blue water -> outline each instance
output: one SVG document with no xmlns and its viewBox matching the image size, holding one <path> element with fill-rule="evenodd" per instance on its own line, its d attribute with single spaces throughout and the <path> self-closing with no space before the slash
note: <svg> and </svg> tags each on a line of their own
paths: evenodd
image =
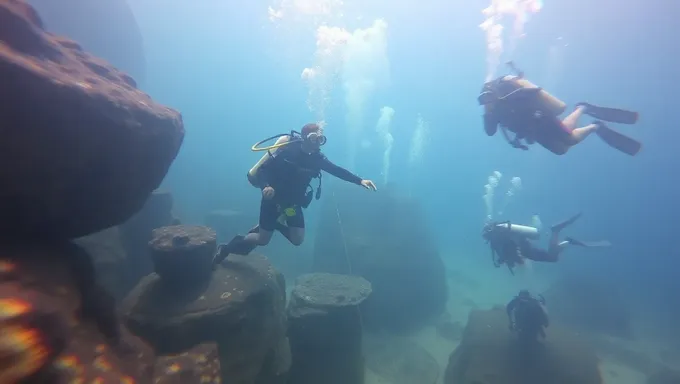
<svg viewBox="0 0 680 384">
<path fill-rule="evenodd" d="M 634 109 L 641 113 L 638 125 L 614 127 L 644 143 L 643 151 L 634 158 L 618 153 L 593 136 L 560 157 L 536 145 L 526 152 L 511 148 L 499 135 L 489 138 L 483 133 L 477 96 L 486 76 L 486 43 L 479 26 L 487 1 L 365 1 L 345 3 L 343 19 L 327 23 L 350 30 L 369 27 L 376 18 L 388 22 L 387 47 L 390 80 L 366 99 L 362 139 L 371 143 L 370 149 L 358 147 L 354 171 L 381 184 L 382 148 L 374 129 L 383 105 L 396 110 L 391 126 L 394 139 L 389 180 L 422 202 L 432 230 L 450 264 L 489 263 L 488 250 L 479 235 L 486 213 L 482 197 L 488 176 L 495 170 L 504 174 L 496 196 L 501 198 L 513 176 L 521 177 L 523 187 L 511 200 L 502 218 L 528 224 L 536 213 L 546 226 L 580 211 L 585 215 L 568 233 L 584 239 L 609 239 L 615 246 L 596 252 L 571 252 L 558 265 L 537 266 L 536 273 L 555 274 L 574 272 L 592 275 L 621 289 L 636 307 L 656 314 L 651 321 L 667 322 L 669 310 L 678 312 L 676 293 L 680 287 L 676 231 L 679 208 L 676 198 L 680 193 L 677 121 L 675 116 L 680 52 L 673 37 L 680 33 L 675 21 L 680 5 L 670 1 L 625 1 L 551 0 L 526 25 L 526 33 L 511 56 L 535 83 L 545 86 L 570 106 L 580 101 Z M 285 17 L 277 23 L 268 20 L 267 1 L 227 1 L 129 0 L 144 40 L 148 70 L 142 88 L 159 101 L 182 111 L 187 132 L 183 148 L 162 186 L 175 194 L 177 214 L 186 222 L 200 222 L 209 211 L 222 208 L 258 210 L 259 191 L 248 185 L 245 174 L 258 157 L 248 148 L 264 137 L 298 128 L 316 117 L 307 107 L 308 89 L 299 74 L 314 63 L 316 25 L 309 21 L 295 23 Z M 335 80 L 326 114 L 328 143 L 323 151 L 339 165 L 349 165 L 345 95 L 341 76 Z M 429 123 L 430 133 L 419 165 L 408 166 L 408 151 L 419 114 Z M 279 241 L 265 253 L 290 252 L 291 246 Z M 318 202 L 307 213 L 312 234 Z"/>
</svg>

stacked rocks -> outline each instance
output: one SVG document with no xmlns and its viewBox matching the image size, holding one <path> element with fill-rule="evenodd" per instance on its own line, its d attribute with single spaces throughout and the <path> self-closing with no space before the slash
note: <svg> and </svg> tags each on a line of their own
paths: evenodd
<svg viewBox="0 0 680 384">
<path fill-rule="evenodd" d="M 215 232 L 205 227 L 174 226 L 156 229 L 150 246 L 157 272 L 144 278 L 123 302 L 122 308 L 127 324 L 134 333 L 150 343 L 158 354 L 175 354 L 206 342 L 216 343 L 219 351 L 222 381 L 235 384 L 266 383 L 278 383 L 289 369 L 290 353 L 285 333 L 285 283 L 282 276 L 271 265 L 265 257 L 252 254 L 246 257 L 231 256 L 227 267 L 219 266 L 212 269 L 211 261 L 215 251 Z"/>
<path fill-rule="evenodd" d="M 290 373 L 289 384 L 360 384 L 364 382 L 364 361 L 362 353 L 362 323 L 358 305 L 371 294 L 371 285 L 363 277 L 322 273 L 313 273 L 299 277 L 288 307 L 289 335 L 293 357 L 293 365 Z"/>
</svg>

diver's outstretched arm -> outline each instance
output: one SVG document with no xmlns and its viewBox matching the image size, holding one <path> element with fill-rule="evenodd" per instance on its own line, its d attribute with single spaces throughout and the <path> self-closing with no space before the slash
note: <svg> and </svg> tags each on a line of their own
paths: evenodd
<svg viewBox="0 0 680 384">
<path fill-rule="evenodd" d="M 333 163 L 324 156 L 323 155 L 321 162 L 321 170 L 322 170 L 340 179 L 354 184 L 360 185 L 363 179 L 344 168 L 341 167 Z"/>
</svg>

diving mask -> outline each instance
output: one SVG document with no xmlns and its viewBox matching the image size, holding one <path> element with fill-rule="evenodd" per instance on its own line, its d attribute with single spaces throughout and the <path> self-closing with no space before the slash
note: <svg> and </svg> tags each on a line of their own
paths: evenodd
<svg viewBox="0 0 680 384">
<path fill-rule="evenodd" d="M 325 135 L 320 131 L 316 132 L 312 132 L 307 135 L 306 139 L 313 143 L 314 144 L 321 146 L 325 144 L 327 140 Z"/>
</svg>

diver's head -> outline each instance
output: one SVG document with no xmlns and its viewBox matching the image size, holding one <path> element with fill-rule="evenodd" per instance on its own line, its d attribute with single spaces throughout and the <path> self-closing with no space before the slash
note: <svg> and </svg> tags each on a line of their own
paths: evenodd
<svg viewBox="0 0 680 384">
<path fill-rule="evenodd" d="M 326 143 L 326 138 L 323 134 L 323 129 L 319 124 L 315 123 L 309 123 L 302 127 L 301 131 L 302 143 L 302 149 L 306 152 L 311 153 L 320 151 L 320 147 Z"/>
<path fill-rule="evenodd" d="M 531 295 L 529 291 L 527 290 L 521 290 L 518 295 L 519 298 L 524 299 L 530 299 L 531 297 Z"/>
</svg>

